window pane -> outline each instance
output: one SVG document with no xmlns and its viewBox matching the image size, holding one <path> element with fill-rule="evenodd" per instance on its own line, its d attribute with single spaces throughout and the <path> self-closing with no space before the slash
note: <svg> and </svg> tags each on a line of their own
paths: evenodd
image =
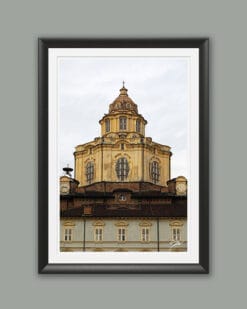
<svg viewBox="0 0 247 309">
<path fill-rule="evenodd" d="M 120 117 L 119 120 L 119 129 L 122 130 L 126 130 L 127 128 L 127 118 L 125 117 Z"/>
<path fill-rule="evenodd" d="M 140 132 L 140 120 L 136 120 L 136 131 L 139 132 Z"/>
<path fill-rule="evenodd" d="M 154 183 L 155 183 L 159 182 L 160 172 L 159 166 L 158 162 L 155 161 L 151 163 L 151 178 Z"/>
<path fill-rule="evenodd" d="M 126 179 L 128 175 L 129 171 L 129 167 L 127 159 L 123 157 L 124 158 L 119 158 L 116 164 L 116 169 L 117 177 L 120 179 L 118 180 L 122 180 L 122 181 Z"/>
<path fill-rule="evenodd" d="M 96 229 L 95 230 L 95 241 L 102 241 L 103 237 L 103 229 L 102 228 L 98 228 Z"/>
<path fill-rule="evenodd" d="M 72 239 L 72 229 L 65 229 L 64 232 L 64 240 L 67 241 L 71 241 Z"/>
<path fill-rule="evenodd" d="M 118 240 L 121 241 L 125 241 L 125 229 L 124 228 L 120 228 L 119 230 L 118 228 Z"/>
<path fill-rule="evenodd" d="M 172 231 L 172 237 L 174 241 L 179 241 L 180 239 L 180 229 L 178 228 L 174 228 Z"/>
<path fill-rule="evenodd" d="M 107 132 L 111 131 L 110 130 L 110 120 L 108 119 L 107 118 L 105 123 L 106 131 Z"/>
<path fill-rule="evenodd" d="M 86 166 L 86 176 L 87 182 L 91 183 L 94 177 L 94 163 L 92 162 L 88 162 Z"/>
<path fill-rule="evenodd" d="M 142 233 L 141 240 L 144 241 L 149 241 L 149 228 L 142 228 Z"/>
</svg>

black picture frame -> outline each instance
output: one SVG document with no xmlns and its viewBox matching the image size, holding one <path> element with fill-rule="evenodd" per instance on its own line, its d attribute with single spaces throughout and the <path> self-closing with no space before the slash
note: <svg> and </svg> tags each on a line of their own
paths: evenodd
<svg viewBox="0 0 247 309">
<path fill-rule="evenodd" d="M 180 38 L 169 39 L 65 39 L 39 38 L 38 43 L 38 156 L 39 154 L 38 163 L 38 272 L 41 274 L 148 274 L 205 274 L 209 273 L 209 38 L 197 38 L 179 39 Z M 100 264 L 52 264 L 48 262 L 48 133 L 48 52 L 49 48 L 199 48 L 199 263 L 195 264 L 108 264 L 104 263 Z"/>
</svg>

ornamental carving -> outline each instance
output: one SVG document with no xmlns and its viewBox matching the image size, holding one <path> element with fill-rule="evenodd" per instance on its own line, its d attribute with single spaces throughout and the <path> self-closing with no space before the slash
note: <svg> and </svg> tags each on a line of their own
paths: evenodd
<svg viewBox="0 0 247 309">
<path fill-rule="evenodd" d="M 95 222 L 91 225 L 96 226 L 105 226 L 105 223 L 103 221 L 99 220 Z"/>
<path fill-rule="evenodd" d="M 147 221 L 143 221 L 139 223 L 139 226 L 144 227 L 149 227 L 153 224 Z"/>
<path fill-rule="evenodd" d="M 179 227 L 183 226 L 183 222 L 181 221 L 172 221 L 172 223 L 171 221 L 169 225 L 172 227 Z"/>
<path fill-rule="evenodd" d="M 115 223 L 115 226 L 119 227 L 120 226 L 127 226 L 130 224 L 126 221 L 117 221 L 119 222 Z"/>
<path fill-rule="evenodd" d="M 75 225 L 75 223 L 70 221 L 68 221 L 63 224 L 65 227 L 74 227 Z"/>
<path fill-rule="evenodd" d="M 130 102 L 126 101 L 119 101 L 122 99 L 117 98 L 111 105 L 110 103 L 109 112 L 110 113 L 114 111 L 126 110 L 133 111 L 136 113 L 138 113 L 137 105 L 130 99 L 129 98 L 127 99 L 131 101 Z"/>
</svg>

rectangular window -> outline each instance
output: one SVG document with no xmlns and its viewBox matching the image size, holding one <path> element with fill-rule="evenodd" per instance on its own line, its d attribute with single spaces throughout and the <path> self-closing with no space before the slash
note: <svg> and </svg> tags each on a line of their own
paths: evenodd
<svg viewBox="0 0 247 309">
<path fill-rule="evenodd" d="M 107 132 L 111 131 L 110 130 L 110 120 L 108 119 L 107 118 L 105 123 L 106 131 Z"/>
<path fill-rule="evenodd" d="M 148 242 L 149 240 L 149 228 L 142 228 L 141 233 L 141 241 Z"/>
<path fill-rule="evenodd" d="M 180 241 L 180 235 L 181 237 L 180 229 L 178 228 L 173 228 L 172 231 L 172 240 L 175 241 Z"/>
<path fill-rule="evenodd" d="M 119 120 L 119 129 L 122 130 L 127 130 L 127 118 L 125 117 L 120 117 Z"/>
<path fill-rule="evenodd" d="M 154 183 L 158 183 L 159 181 L 160 174 L 160 170 L 158 162 L 154 161 L 151 164 L 151 178 Z"/>
<path fill-rule="evenodd" d="M 116 170 L 117 176 L 119 179 L 119 180 L 123 181 L 127 178 L 129 171 L 129 167 L 127 159 L 124 157 L 120 158 L 119 158 L 116 164 Z"/>
<path fill-rule="evenodd" d="M 72 239 L 72 229 L 65 229 L 64 236 L 64 240 L 67 241 L 71 241 Z"/>
<path fill-rule="evenodd" d="M 139 132 L 140 132 L 141 125 L 140 120 L 136 120 L 136 131 Z"/>
<path fill-rule="evenodd" d="M 101 228 L 96 228 L 95 231 L 95 241 L 102 241 L 103 239 L 103 229 Z"/>
<path fill-rule="evenodd" d="M 126 239 L 126 229 L 124 228 L 119 228 L 118 231 L 118 241 L 125 241 Z"/>
<path fill-rule="evenodd" d="M 86 166 L 86 176 L 87 182 L 91 183 L 94 177 L 94 163 L 92 162 L 88 162 Z"/>
</svg>

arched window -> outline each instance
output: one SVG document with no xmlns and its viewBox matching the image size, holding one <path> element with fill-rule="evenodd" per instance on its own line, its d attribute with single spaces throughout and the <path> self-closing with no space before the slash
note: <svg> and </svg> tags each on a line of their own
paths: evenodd
<svg viewBox="0 0 247 309">
<path fill-rule="evenodd" d="M 110 119 L 106 119 L 105 124 L 106 133 L 107 132 L 111 131 L 110 130 Z"/>
<path fill-rule="evenodd" d="M 123 157 L 122 157 L 118 159 L 116 165 L 116 171 L 118 179 L 122 181 L 126 179 L 128 175 L 129 171 L 129 165 L 127 159 Z"/>
<path fill-rule="evenodd" d="M 140 128 L 141 124 L 139 119 L 137 119 L 136 122 L 136 131 L 139 132 L 140 132 Z"/>
<path fill-rule="evenodd" d="M 159 182 L 160 172 L 159 165 L 157 161 L 153 161 L 151 164 L 151 178 L 154 183 L 155 183 Z"/>
<path fill-rule="evenodd" d="M 125 117 L 120 117 L 119 120 L 119 129 L 122 130 L 127 130 L 127 118 Z"/>
<path fill-rule="evenodd" d="M 94 177 L 94 163 L 92 162 L 88 162 L 86 166 L 86 178 L 88 183 L 91 183 Z"/>
</svg>

